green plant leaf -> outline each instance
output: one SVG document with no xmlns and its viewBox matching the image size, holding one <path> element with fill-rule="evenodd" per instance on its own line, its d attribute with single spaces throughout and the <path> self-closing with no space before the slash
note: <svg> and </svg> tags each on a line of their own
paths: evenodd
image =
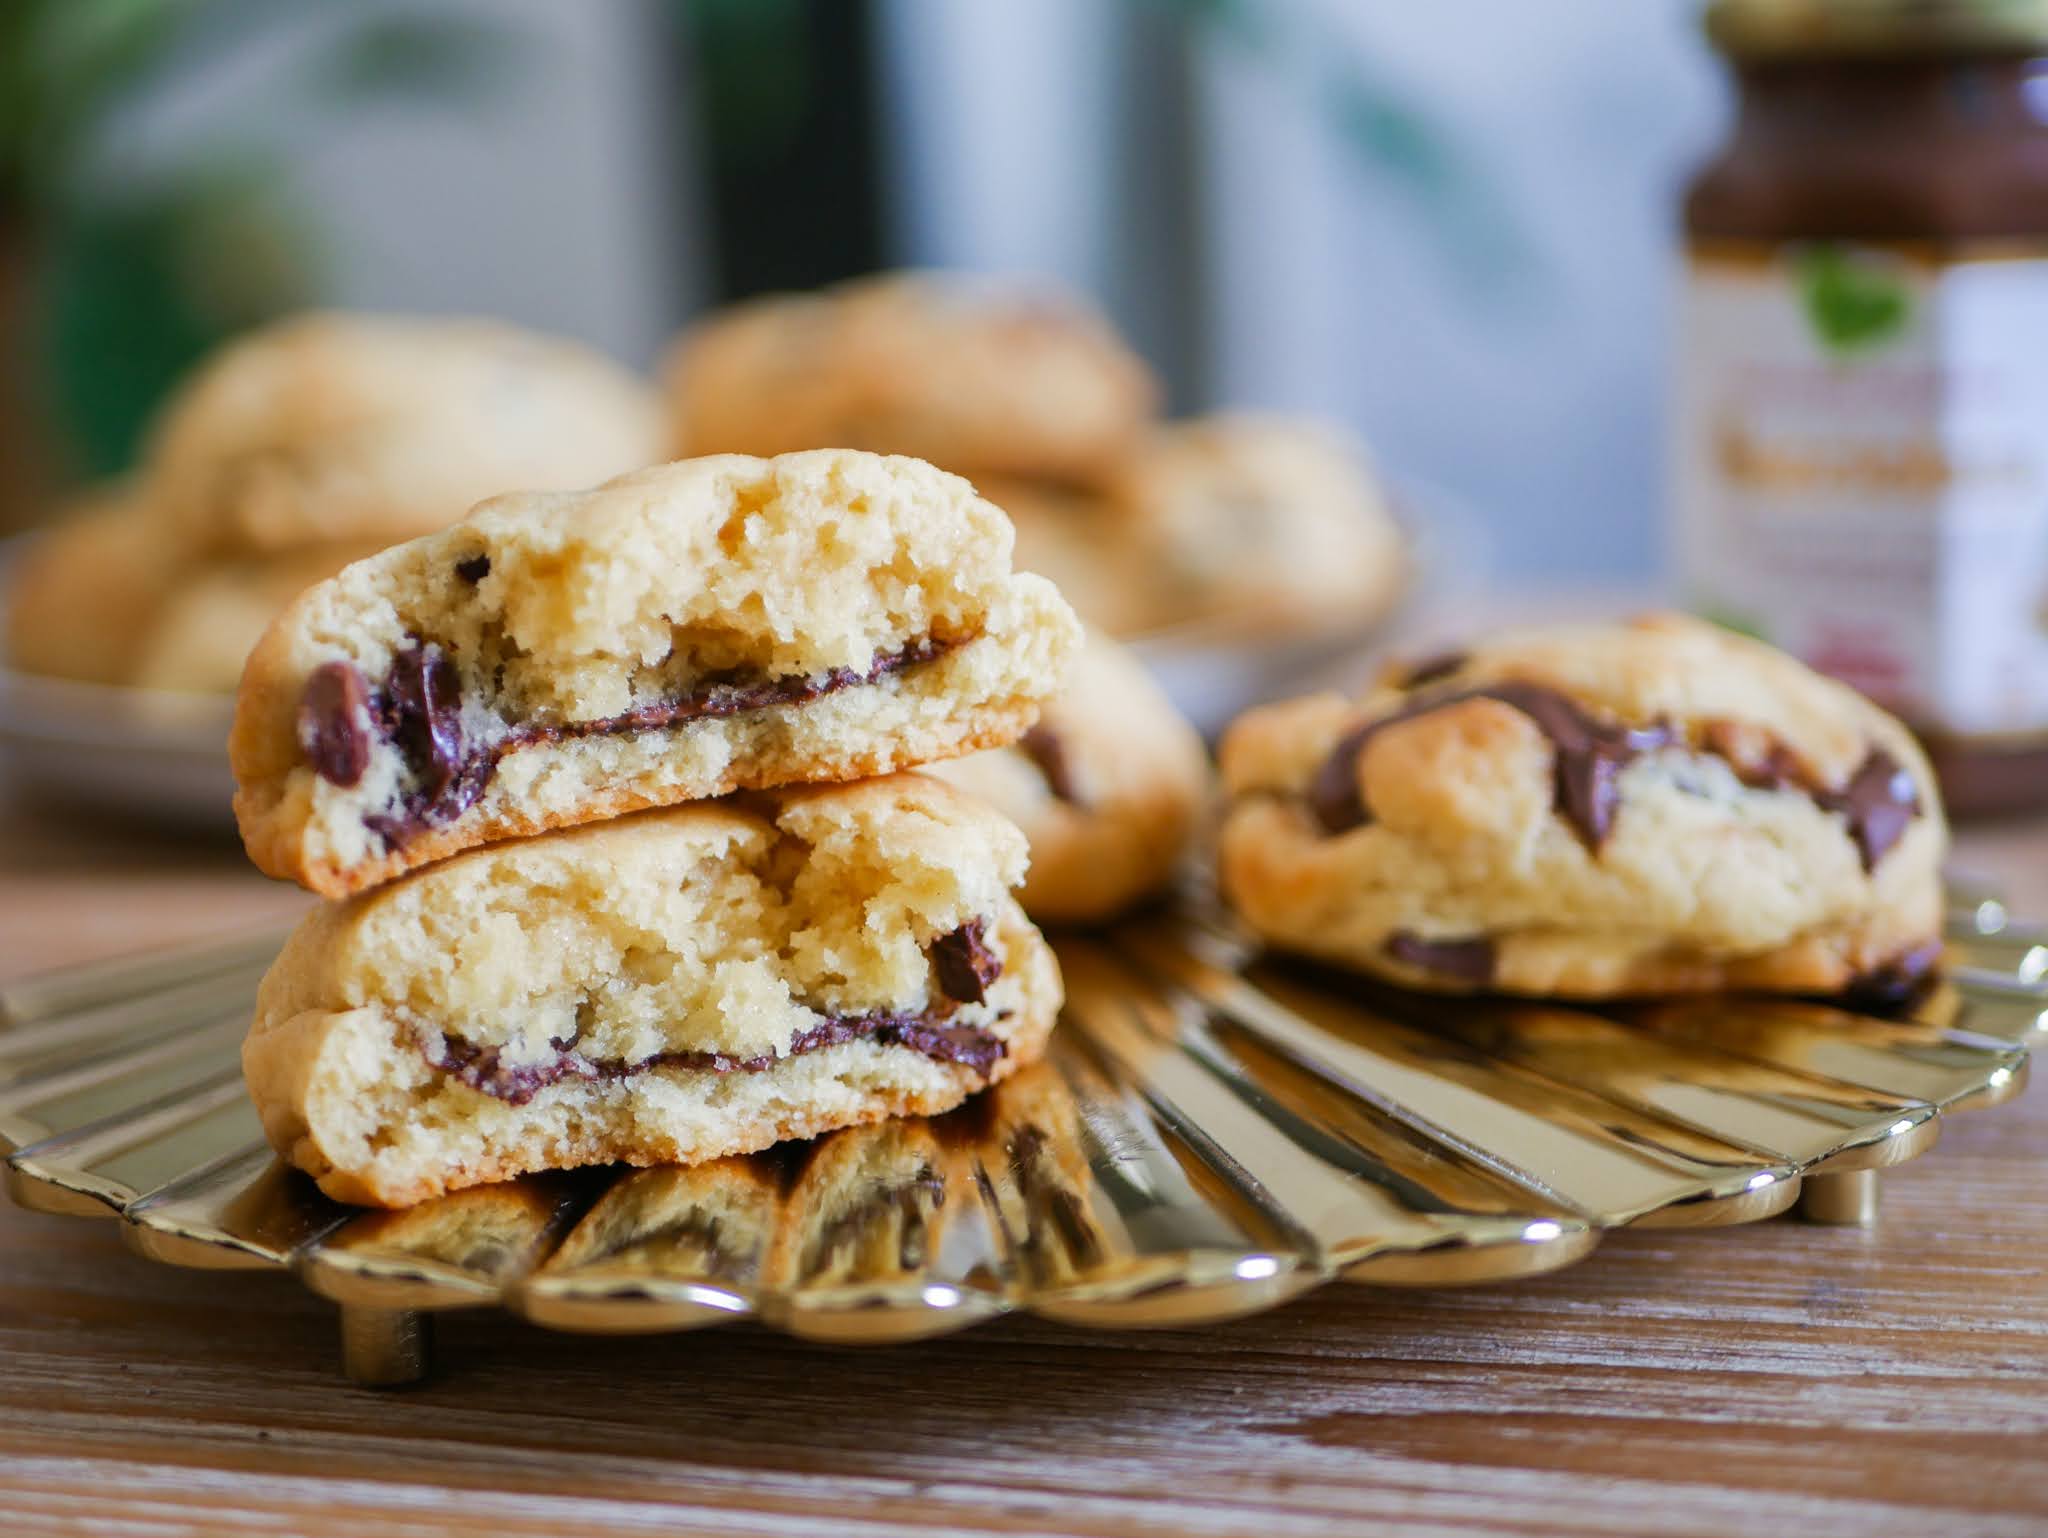
<svg viewBox="0 0 2048 1538">
<path fill-rule="evenodd" d="M 186 178 L 144 196 L 69 208 L 45 230 L 37 313 L 46 384 L 83 467 L 95 477 L 120 473 L 134 464 L 146 427 L 164 393 L 197 361 L 240 330 L 311 302 L 318 290 L 315 258 L 300 211 L 288 205 L 275 172 L 258 164 Z"/>
<path fill-rule="evenodd" d="M 1912 295 L 1904 275 L 1839 245 L 1818 245 L 1805 249 L 1798 257 L 1795 270 L 1802 306 L 1814 335 L 1830 353 L 1848 355 L 1870 351 L 1887 344 L 1903 333 L 1912 315 Z"/>
</svg>

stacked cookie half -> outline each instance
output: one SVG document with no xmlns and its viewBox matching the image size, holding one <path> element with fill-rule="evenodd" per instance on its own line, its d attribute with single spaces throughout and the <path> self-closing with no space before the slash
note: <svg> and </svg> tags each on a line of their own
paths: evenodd
<svg viewBox="0 0 2048 1538">
<path fill-rule="evenodd" d="M 607 1162 L 695 1162 L 895 1114 L 939 1112 L 1040 1054 L 1062 996 L 1052 953 L 1009 893 L 1026 869 L 1024 837 L 1002 817 L 950 786 L 900 770 L 1017 740 L 1060 687 L 1081 635 L 1052 584 L 1012 570 L 1009 522 L 964 481 L 912 459 L 820 449 L 767 460 L 729 455 L 659 466 L 584 492 L 499 496 L 446 530 L 384 551 L 304 593 L 271 627 L 248 661 L 231 742 L 242 836 L 257 865 L 331 899 L 298 930 L 263 985 L 243 1065 L 272 1143 L 337 1198 L 392 1205 L 534 1169 Z"/>
</svg>

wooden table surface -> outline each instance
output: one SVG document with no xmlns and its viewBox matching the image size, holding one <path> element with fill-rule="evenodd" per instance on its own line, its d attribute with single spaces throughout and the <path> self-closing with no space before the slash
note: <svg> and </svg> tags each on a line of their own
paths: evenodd
<svg viewBox="0 0 2048 1538">
<path fill-rule="evenodd" d="M 442 1319 L 439 1374 L 419 1388 L 380 1394 L 341 1381 L 331 1308 L 280 1275 L 175 1271 L 130 1255 L 112 1223 L 33 1215 L 0 1202 L 0 1535 L 297 1532 L 324 1535 L 725 1533 L 1678 1534 L 2045 1534 L 2048 1526 L 2048 1092 L 2039 1084 L 2006 1109 L 1955 1118 L 1934 1153 L 1886 1177 L 1885 1215 L 1873 1232 L 1782 1222 L 1721 1231 L 1616 1233 L 1579 1266 L 1523 1284 L 1429 1292 L 1331 1286 L 1268 1315 L 1214 1329 L 1099 1335 L 1016 1318 L 930 1344 L 864 1351 L 807 1345 L 751 1328 L 635 1339 L 558 1336 L 491 1314 Z M 0 978 L 283 914 L 301 899 L 248 873 L 232 849 L 89 829 L 15 805 L 0 814 Z M 2048 825 L 1988 828 L 1964 835 L 1960 863 L 2001 877 L 2021 903 L 2048 914 Z"/>
</svg>

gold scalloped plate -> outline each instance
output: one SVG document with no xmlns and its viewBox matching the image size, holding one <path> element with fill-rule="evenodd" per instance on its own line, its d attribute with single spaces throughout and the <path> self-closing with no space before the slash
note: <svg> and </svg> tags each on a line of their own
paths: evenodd
<svg viewBox="0 0 2048 1538">
<path fill-rule="evenodd" d="M 2019 1090 L 2048 1005 L 2048 939 L 1979 893 L 1954 914 L 1947 982 L 1901 1021 L 1816 1004 L 1723 998 L 1613 1011 L 1419 997 L 1271 964 L 1213 922 L 1181 914 L 1058 943 L 1071 998 L 1050 1058 L 946 1116 L 844 1131 L 810 1143 L 687 1169 L 607 1169 L 531 1177 L 389 1213 L 336 1205 L 271 1155 L 241 1085 L 236 1056 L 256 985 L 280 935 L 53 974 L 0 989 L 0 1131 L 13 1198 L 40 1211 L 119 1216 L 135 1249 L 178 1266 L 287 1269 L 342 1308 L 345 1366 L 360 1382 L 402 1382 L 424 1371 L 425 1316 L 440 1309 L 499 1305 L 547 1328 L 608 1333 L 662 1332 L 749 1319 L 810 1339 L 866 1343 L 921 1339 L 1017 1309 L 1092 1328 L 1193 1325 L 1258 1312 L 1332 1279 L 1419 1287 L 1503 1280 L 1569 1265 L 1617 1225 L 1704 1227 L 1763 1220 L 1795 1204 L 1824 1221 L 1868 1221 L 1878 1171 L 1932 1147 L 1945 1112 L 2000 1102 Z"/>
</svg>

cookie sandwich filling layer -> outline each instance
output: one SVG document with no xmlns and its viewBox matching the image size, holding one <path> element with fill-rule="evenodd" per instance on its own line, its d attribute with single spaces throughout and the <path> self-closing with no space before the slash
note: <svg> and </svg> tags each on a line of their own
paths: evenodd
<svg viewBox="0 0 2048 1538">
<path fill-rule="evenodd" d="M 954 851 L 947 844 L 988 834 L 959 820 L 928 782 L 884 782 L 875 804 L 849 810 L 830 792 L 791 793 L 645 815 L 533 842 L 475 851 L 316 918 L 293 944 L 320 980 L 292 982 L 297 968 L 281 964 L 259 1005 L 259 1023 L 300 1009 L 369 1010 L 398 1025 L 424 1061 L 451 1080 L 514 1105 L 571 1080 L 598 1084 L 657 1069 L 721 1074 L 760 1073 L 789 1058 L 857 1040 L 901 1047 L 984 1073 L 1001 1056 L 1008 882 L 1022 875 L 1021 837 L 1005 827 L 988 850 Z"/>
<path fill-rule="evenodd" d="M 517 719 L 492 700 L 488 678 L 467 678 L 450 651 L 435 643 L 414 643 L 398 653 L 376 686 L 346 659 L 323 663 L 307 678 L 296 713 L 297 740 L 306 763 L 328 784 L 347 791 L 361 784 L 380 745 L 397 751 L 403 769 L 382 810 L 364 812 L 361 821 L 391 849 L 401 849 L 424 830 L 453 821 L 477 802 L 506 756 L 533 747 L 586 738 L 635 736 L 674 730 L 694 722 L 810 703 L 841 691 L 866 687 L 939 658 L 961 642 L 928 637 L 877 653 L 865 669 L 835 666 L 818 673 L 767 677 L 743 667 L 721 669 L 680 685 L 671 693 L 607 716 L 579 720 Z M 488 573 L 488 556 L 457 563 L 460 572 Z"/>
<path fill-rule="evenodd" d="M 985 941 L 991 921 L 977 917 L 926 946 L 934 976 L 927 1003 L 908 1011 L 873 1010 L 851 1014 L 812 1010 L 816 1022 L 798 1029 L 782 1050 L 744 1054 L 714 1048 L 665 1048 L 634 1061 L 590 1056 L 581 1047 L 580 1036 L 548 1039 L 553 1056 L 522 1063 L 509 1063 L 504 1046 L 481 1046 L 466 1036 L 417 1026 L 418 1048 L 428 1064 L 476 1090 L 513 1105 L 524 1105 L 540 1091 L 565 1080 L 613 1081 L 660 1069 L 718 1074 L 766 1072 L 785 1059 L 858 1040 L 907 1049 L 941 1063 L 961 1065 L 984 1077 L 1006 1054 L 1006 1044 L 990 1027 L 1008 1018 L 1009 1011 L 996 1009 L 985 1024 L 964 1023 L 962 1012 L 987 1003 L 989 989 L 1003 974 L 1003 961 Z"/>
</svg>

